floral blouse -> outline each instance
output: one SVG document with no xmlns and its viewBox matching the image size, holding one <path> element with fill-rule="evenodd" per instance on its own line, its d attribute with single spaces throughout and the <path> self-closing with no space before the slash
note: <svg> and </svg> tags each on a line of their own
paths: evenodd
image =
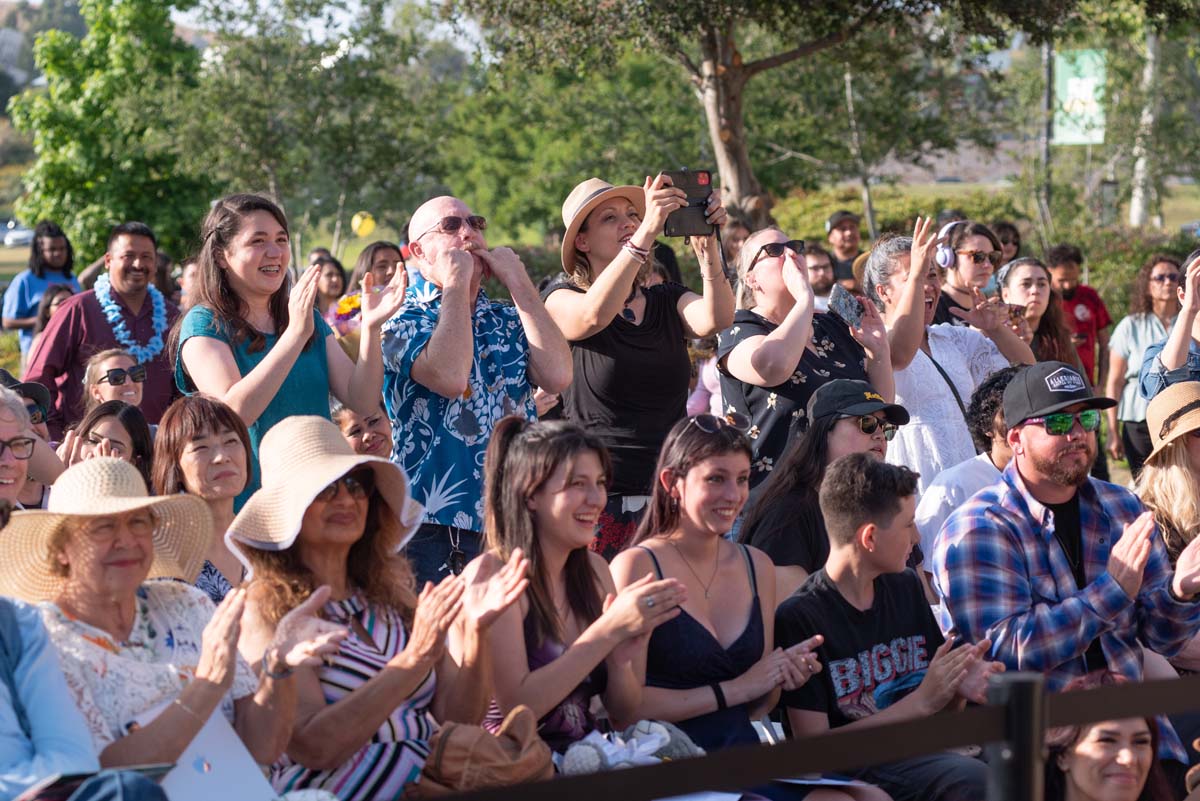
<svg viewBox="0 0 1200 801">
<path fill-rule="evenodd" d="M 116 643 L 106 632 L 73 618 L 53 603 L 41 603 L 43 620 L 60 658 L 66 680 L 86 721 L 98 752 L 127 734 L 138 717 L 175 699 L 195 674 L 201 651 L 202 633 L 216 607 L 202 591 L 177 581 L 148 581 L 137 590 L 137 608 L 129 639 Z M 239 656 L 233 686 L 219 708 L 233 722 L 233 700 L 254 694 L 259 682 L 249 665 Z"/>
</svg>

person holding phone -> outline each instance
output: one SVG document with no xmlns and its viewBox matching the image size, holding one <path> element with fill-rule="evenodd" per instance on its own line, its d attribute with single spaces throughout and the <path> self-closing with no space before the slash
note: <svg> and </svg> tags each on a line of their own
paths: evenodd
<svg viewBox="0 0 1200 801">
<path fill-rule="evenodd" d="M 610 560 L 631 538 L 649 497 L 656 456 L 671 426 L 684 415 L 691 376 L 686 340 L 712 335 L 732 322 L 734 307 L 733 292 L 723 273 L 715 229 L 724 224 L 727 216 L 717 192 L 710 193 L 704 213 L 714 233 L 690 238 L 704 280 L 701 294 L 674 282 L 642 287 L 641 277 L 650 267 L 650 252 L 672 213 L 688 205 L 687 195 L 665 174 L 646 178 L 642 186 L 614 186 L 595 177 L 576 185 L 562 206 L 566 228 L 562 248 L 562 265 L 567 277 L 552 283 L 541 293 L 548 311 L 571 345 L 574 380 L 563 394 L 566 416 L 600 438 L 612 457 L 612 480 L 593 549 Z"/>
<path fill-rule="evenodd" d="M 814 289 L 810 282 L 803 241 L 791 239 L 777 227 L 756 232 L 745 243 L 738 258 L 738 308 L 731 326 L 718 336 L 718 366 L 721 372 L 722 392 L 727 408 L 751 419 L 748 434 L 753 450 L 750 480 L 753 497 L 789 445 L 810 423 L 805 414 L 811 397 L 819 387 L 838 378 L 868 382 L 888 404 L 895 397 L 889 345 L 882 318 L 872 306 L 857 303 L 863 317 L 853 327 L 834 312 L 814 315 Z"/>
<path fill-rule="evenodd" d="M 1169 385 L 1183 381 L 1200 381 L 1200 296 L 1200 249 L 1196 249 L 1189 254 L 1184 261 L 1183 277 L 1177 291 L 1181 304 L 1181 308 L 1168 336 L 1145 351 L 1139 376 L 1139 389 L 1143 398 L 1150 400 Z"/>
</svg>

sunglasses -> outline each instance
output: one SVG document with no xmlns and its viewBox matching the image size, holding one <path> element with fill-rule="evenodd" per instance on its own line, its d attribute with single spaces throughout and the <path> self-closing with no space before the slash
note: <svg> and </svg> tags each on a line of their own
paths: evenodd
<svg viewBox="0 0 1200 801">
<path fill-rule="evenodd" d="M 1100 411 L 1095 409 L 1089 409 L 1077 413 L 1057 412 L 1040 417 L 1030 418 L 1023 422 L 1027 424 L 1041 424 L 1047 433 L 1056 436 L 1062 436 L 1068 434 L 1073 428 L 1077 419 L 1085 432 L 1094 432 L 1099 429 L 1101 420 Z"/>
<path fill-rule="evenodd" d="M 694 424 L 704 432 L 710 434 L 716 434 L 723 428 L 729 427 L 745 434 L 751 427 L 751 420 L 744 415 L 736 412 L 730 412 L 723 416 L 719 416 L 711 414 L 700 414 L 689 418 L 688 425 Z"/>
<path fill-rule="evenodd" d="M 763 253 L 772 258 L 777 258 L 783 255 L 786 250 L 790 250 L 798 256 L 804 255 L 805 251 L 805 243 L 801 240 L 790 240 L 786 242 L 777 242 L 764 244 L 755 255 L 751 263 L 752 266 L 758 262 Z"/>
<path fill-rule="evenodd" d="M 35 439 L 28 437 L 18 437 L 8 440 L 0 440 L 0 458 L 2 458 L 5 450 L 11 450 L 14 457 L 18 460 L 27 460 L 32 457 L 35 443 Z"/>
<path fill-rule="evenodd" d="M 857 418 L 859 427 L 861 432 L 867 435 L 872 435 L 882 426 L 883 430 L 883 434 L 886 441 L 892 441 L 899 427 L 898 425 L 887 421 L 881 420 L 873 415 L 864 415 Z M 851 415 L 840 419 L 851 419 Z"/>
<path fill-rule="evenodd" d="M 436 230 L 444 234 L 455 234 L 465 223 L 478 233 L 487 229 L 487 222 L 484 217 L 477 215 L 471 215 L 466 217 L 456 216 L 445 216 L 436 224 L 424 232 L 413 241 L 419 240 L 426 235 Z"/>
<path fill-rule="evenodd" d="M 374 475 L 372 470 L 362 470 L 353 472 L 343 476 L 328 485 L 317 494 L 315 500 L 323 502 L 330 502 L 336 498 L 339 487 L 344 486 L 351 499 L 360 500 L 368 498 L 374 489 Z"/>
<path fill-rule="evenodd" d="M 124 384 L 127 377 L 134 383 L 143 383 L 146 378 L 146 369 L 144 365 L 137 364 L 127 370 L 122 368 L 114 368 L 109 370 L 97 380 L 97 383 L 107 383 L 113 386 L 119 386 Z"/>
<path fill-rule="evenodd" d="M 39 405 L 35 404 L 27 404 L 25 407 L 29 415 L 31 424 L 36 425 L 40 425 L 46 421 L 47 411 Z"/>
<path fill-rule="evenodd" d="M 958 255 L 968 256 L 976 265 L 982 264 L 986 261 L 991 262 L 994 267 L 998 265 L 1002 254 L 997 251 L 981 251 L 962 250 L 956 251 Z"/>
<path fill-rule="evenodd" d="M 1160 274 L 1151 276 L 1150 280 L 1159 283 L 1178 283 L 1182 276 L 1178 273 L 1170 273 L 1168 274 Z"/>
</svg>

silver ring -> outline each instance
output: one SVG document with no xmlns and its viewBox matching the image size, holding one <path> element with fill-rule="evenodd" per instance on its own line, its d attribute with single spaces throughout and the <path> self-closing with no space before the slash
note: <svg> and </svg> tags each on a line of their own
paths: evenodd
<svg viewBox="0 0 1200 801">
<path fill-rule="evenodd" d="M 655 599 L 652 597 L 646 597 L 645 603 L 648 608 L 653 608 L 655 605 Z"/>
</svg>

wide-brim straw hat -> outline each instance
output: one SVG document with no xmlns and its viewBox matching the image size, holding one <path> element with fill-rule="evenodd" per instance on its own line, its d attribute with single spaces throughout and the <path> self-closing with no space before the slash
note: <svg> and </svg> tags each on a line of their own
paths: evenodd
<svg viewBox="0 0 1200 801">
<path fill-rule="evenodd" d="M 148 578 L 173 578 L 193 584 L 200 573 L 213 536 L 211 514 L 205 500 L 193 495 L 150 496 L 140 472 L 130 463 L 120 459 L 104 457 L 86 460 L 67 469 L 53 485 L 47 510 L 14 511 L 9 523 L 0 534 L 0 593 L 30 602 L 52 600 L 58 596 L 66 579 L 53 573 L 54 556 L 49 547 L 62 524 L 74 519 L 113 515 L 148 508 L 154 512 L 157 521 L 153 536 L 153 558 Z"/>
<path fill-rule="evenodd" d="M 235 547 L 239 544 L 265 551 L 282 551 L 291 547 L 299 535 L 304 514 L 320 492 L 339 478 L 361 467 L 370 467 L 374 473 L 376 491 L 399 519 L 402 537 L 396 548 L 402 547 L 419 527 L 424 511 L 422 506 L 410 498 L 408 477 L 400 467 L 383 458 L 357 454 L 330 420 L 316 416 L 291 416 L 272 427 L 262 439 L 259 451 L 262 485 L 246 502 L 226 534 L 226 542 Z"/>
<path fill-rule="evenodd" d="M 562 216 L 566 229 L 561 246 L 561 260 L 564 271 L 570 276 L 574 268 L 576 251 L 575 239 L 588 215 L 597 207 L 613 197 L 622 197 L 628 199 L 635 207 L 643 218 L 645 214 L 645 195 L 642 187 L 629 185 L 615 186 L 598 178 L 593 177 L 577 185 L 568 196 L 562 207 Z"/>
<path fill-rule="evenodd" d="M 1200 381 L 1185 381 L 1168 386 L 1150 401 L 1147 411 L 1147 423 L 1153 446 L 1151 453 L 1146 457 L 1146 462 L 1154 464 L 1157 456 L 1172 442 L 1186 435 L 1193 430 L 1200 429 Z"/>
</svg>

